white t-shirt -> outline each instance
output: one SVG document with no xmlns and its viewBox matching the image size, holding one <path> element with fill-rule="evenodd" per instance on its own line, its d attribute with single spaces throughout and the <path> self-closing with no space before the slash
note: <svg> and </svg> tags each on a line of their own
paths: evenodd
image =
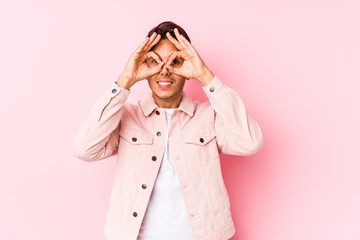
<svg viewBox="0 0 360 240">
<path fill-rule="evenodd" d="M 150 199 L 140 230 L 137 240 L 194 240 L 184 202 L 180 185 L 174 164 L 169 151 L 168 134 L 171 116 L 175 109 L 171 109 L 163 108 L 166 114 L 167 128 L 166 141 L 167 143 L 161 165 Z"/>
</svg>

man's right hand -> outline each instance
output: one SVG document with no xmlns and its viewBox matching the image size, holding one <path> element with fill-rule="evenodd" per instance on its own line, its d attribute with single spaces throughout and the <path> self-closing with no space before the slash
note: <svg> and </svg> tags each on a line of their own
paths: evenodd
<svg viewBox="0 0 360 240">
<path fill-rule="evenodd" d="M 154 32 L 150 37 L 146 37 L 145 39 L 137 48 L 131 55 L 125 68 L 123 72 L 117 81 L 118 86 L 129 90 L 131 86 L 137 82 L 145 79 L 161 71 L 164 64 L 159 57 L 159 56 L 152 51 L 148 51 L 161 40 L 161 36 Z M 156 61 L 156 66 L 150 68 L 146 62 L 147 58 L 149 62 L 150 61 Z"/>
</svg>

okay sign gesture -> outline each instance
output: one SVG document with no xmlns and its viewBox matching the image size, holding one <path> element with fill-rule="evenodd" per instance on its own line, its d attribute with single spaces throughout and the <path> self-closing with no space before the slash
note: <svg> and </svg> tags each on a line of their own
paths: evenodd
<svg viewBox="0 0 360 240">
<path fill-rule="evenodd" d="M 154 32 L 151 36 L 146 38 L 137 48 L 131 55 L 128 61 L 122 74 L 118 79 L 117 84 L 122 87 L 128 89 L 137 82 L 152 76 L 153 75 L 160 72 L 164 64 L 165 63 L 160 60 L 159 56 L 152 51 L 149 50 L 158 43 L 161 39 L 161 35 Z M 156 67 L 151 68 L 145 63 L 149 59 L 153 59 L 159 63 Z"/>
<path fill-rule="evenodd" d="M 214 76 L 211 72 L 206 66 L 193 46 L 184 36 L 180 34 L 176 27 L 174 30 L 177 41 L 169 32 L 165 33 L 169 41 L 174 44 L 179 51 L 173 52 L 170 56 L 168 61 L 165 67 L 168 68 L 169 72 L 175 74 L 180 75 L 188 79 L 195 79 L 202 83 L 205 86 L 212 80 Z M 179 67 L 174 67 L 170 64 L 176 59 L 183 59 L 183 64 Z"/>
</svg>

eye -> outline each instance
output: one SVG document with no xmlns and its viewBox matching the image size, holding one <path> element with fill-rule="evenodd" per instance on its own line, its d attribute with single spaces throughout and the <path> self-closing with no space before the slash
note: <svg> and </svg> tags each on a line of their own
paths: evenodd
<svg viewBox="0 0 360 240">
<path fill-rule="evenodd" d="M 157 66 L 158 62 L 154 59 L 153 58 L 150 58 L 146 59 L 145 63 L 146 63 L 148 67 L 153 67 Z"/>
<path fill-rule="evenodd" d="M 184 60 L 181 58 L 175 58 L 172 62 L 171 64 L 175 66 L 176 67 L 180 67 L 183 63 Z"/>
<path fill-rule="evenodd" d="M 182 58 L 175 58 L 171 63 L 171 65 L 177 68 L 181 67 L 184 61 Z"/>
</svg>

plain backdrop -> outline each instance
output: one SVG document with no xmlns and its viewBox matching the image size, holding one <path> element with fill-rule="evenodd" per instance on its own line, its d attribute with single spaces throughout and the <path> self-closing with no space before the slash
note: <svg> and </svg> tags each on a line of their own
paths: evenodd
<svg viewBox="0 0 360 240">
<path fill-rule="evenodd" d="M 116 157 L 90 163 L 77 159 L 72 153 L 72 142 L 77 130 L 86 119 L 94 102 L 121 74 L 130 55 L 143 40 L 150 29 L 166 20 L 174 21 L 186 30 L 199 54 L 212 72 L 241 95 L 249 113 L 260 125 L 265 138 L 265 146 L 256 154 L 248 157 L 222 156 L 222 172 L 229 193 L 236 233 L 232 240 L 360 240 L 360 156 L 359 152 L 360 116 L 360 27 L 359 0 L 301 0 L 292 1 L 278 0 L 168 1 L 18 0 L 0 2 L 0 111 L 1 115 L 0 202 L 0 239 L 13 240 L 104 240 L 103 229 L 109 202 Z M 184 88 L 195 100 L 207 101 L 199 83 L 191 79 Z M 134 103 L 150 90 L 144 80 L 133 87 L 128 101 Z"/>
</svg>

